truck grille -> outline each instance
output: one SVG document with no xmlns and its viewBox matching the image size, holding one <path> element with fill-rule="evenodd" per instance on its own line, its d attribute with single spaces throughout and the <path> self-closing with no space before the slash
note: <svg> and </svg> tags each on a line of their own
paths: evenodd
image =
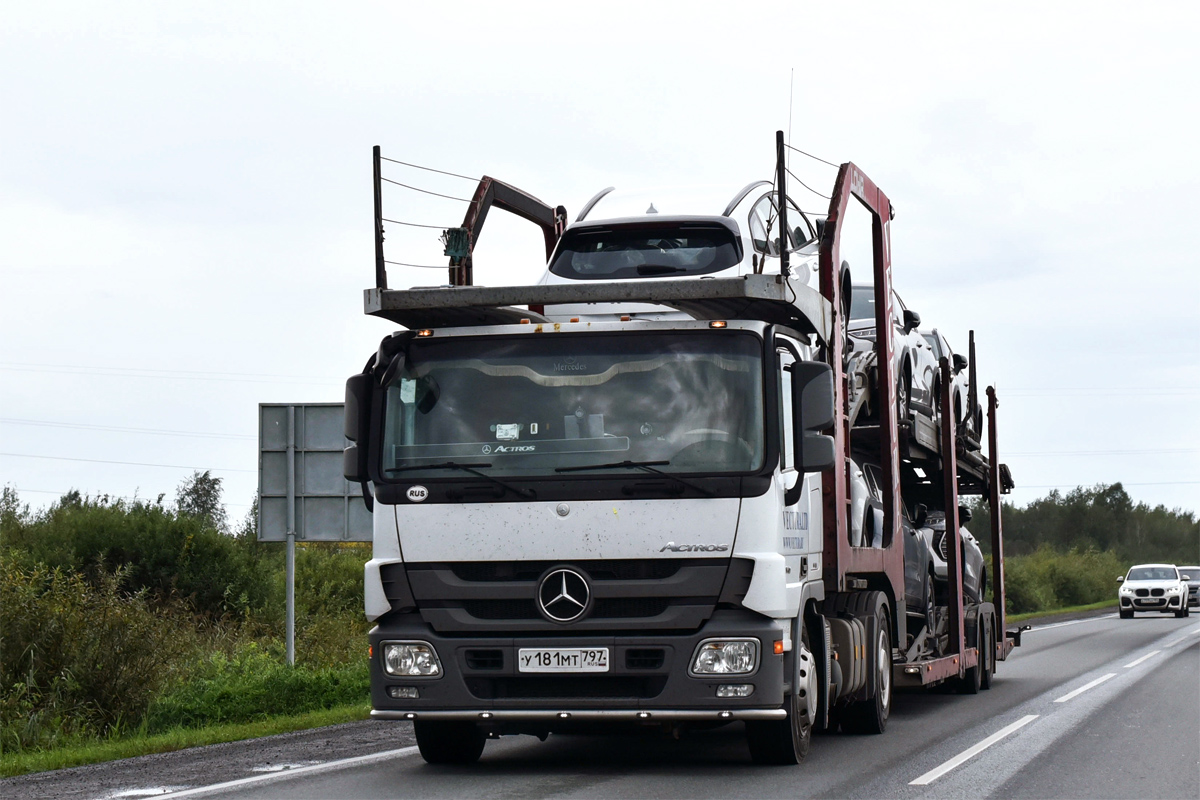
<svg viewBox="0 0 1200 800">
<path fill-rule="evenodd" d="M 566 562 L 498 562 L 412 563 L 404 564 L 417 608 L 426 622 L 438 633 L 489 633 L 552 632 L 556 635 L 623 630 L 697 630 L 711 615 L 721 595 L 731 560 L 727 558 L 683 559 L 603 560 Z M 536 605 L 537 582 L 546 571 L 557 566 L 571 566 L 586 576 L 594 599 L 592 609 L 579 621 L 564 625 L 543 618 Z"/>
<path fill-rule="evenodd" d="M 635 699 L 648 699 L 658 696 L 665 686 L 667 676 L 648 676 L 644 677 L 624 676 L 541 676 L 537 677 L 468 678 L 465 681 L 468 691 L 478 699 L 502 699 L 511 698 L 534 699 L 576 699 L 580 698 Z"/>
</svg>

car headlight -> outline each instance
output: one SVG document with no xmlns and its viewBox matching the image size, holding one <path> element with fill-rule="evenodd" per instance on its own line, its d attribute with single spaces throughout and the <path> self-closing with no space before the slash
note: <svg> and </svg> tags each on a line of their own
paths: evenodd
<svg viewBox="0 0 1200 800">
<path fill-rule="evenodd" d="M 690 671 L 696 675 L 713 675 L 746 674 L 753 672 L 757 666 L 759 645 L 757 639 L 738 639 L 734 640 L 709 640 L 701 643 L 696 649 Z"/>
<path fill-rule="evenodd" d="M 383 644 L 383 664 L 386 672 L 390 675 L 408 677 L 439 677 L 442 673 L 442 668 L 435 650 L 428 642 L 389 642 Z"/>
<path fill-rule="evenodd" d="M 1132 595 L 1134 592 L 1133 588 L 1122 586 L 1119 591 L 1123 595 Z"/>
</svg>

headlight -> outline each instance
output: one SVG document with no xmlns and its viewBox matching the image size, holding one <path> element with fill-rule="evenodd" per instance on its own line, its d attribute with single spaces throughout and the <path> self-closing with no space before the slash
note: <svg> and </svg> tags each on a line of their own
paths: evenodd
<svg viewBox="0 0 1200 800">
<path fill-rule="evenodd" d="M 1132 588 L 1123 586 L 1119 590 L 1121 595 L 1132 595 L 1134 591 Z"/>
<path fill-rule="evenodd" d="M 735 640 L 711 640 L 703 642 L 697 647 L 690 670 L 693 675 L 704 675 L 748 674 L 756 670 L 758 658 L 758 641 L 754 639 L 739 639 Z"/>
<path fill-rule="evenodd" d="M 383 662 L 386 672 L 390 675 L 408 677 L 439 677 L 443 672 L 436 652 L 431 644 L 424 642 L 390 642 L 383 645 Z"/>
</svg>

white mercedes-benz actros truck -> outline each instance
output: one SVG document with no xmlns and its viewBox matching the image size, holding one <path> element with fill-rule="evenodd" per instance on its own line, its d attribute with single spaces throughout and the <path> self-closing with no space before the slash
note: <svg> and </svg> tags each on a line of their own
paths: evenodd
<svg viewBox="0 0 1200 800">
<path fill-rule="evenodd" d="M 365 608 L 369 620 L 372 717 L 413 722 L 421 753 L 430 763 L 478 760 L 489 736 L 653 727 L 670 732 L 741 722 L 756 762 L 796 763 L 806 755 L 813 729 L 883 732 L 895 684 L 930 684 L 952 678 L 980 686 L 1012 645 L 994 605 L 963 606 L 957 536 L 949 550 L 952 602 L 919 633 L 907 625 L 901 454 L 889 358 L 879 357 L 880 419 L 870 430 L 850 431 L 843 380 L 844 321 L 837 223 L 848 201 L 862 202 L 876 218 L 876 305 L 882 321 L 890 315 L 889 201 L 850 163 L 842 166 L 820 240 L 820 288 L 789 277 L 787 252 L 776 253 L 779 272 L 677 278 L 668 269 L 625 280 L 589 280 L 514 287 L 472 287 L 461 256 L 451 270 L 456 286 L 389 291 L 379 246 L 376 287 L 366 291 L 366 312 L 402 325 L 347 383 L 345 476 L 362 486 L 374 520 L 373 556 L 365 570 Z M 883 509 L 878 536 L 851 530 L 851 447 L 864 444 L 879 463 Z M 544 225 L 549 258 L 561 243 L 563 213 L 485 177 L 472 213 L 493 202 Z M 725 237 L 740 262 L 749 241 L 729 217 L 684 223 Z M 941 455 L 952 518 L 957 510 L 953 430 Z M 611 312 L 608 320 L 556 316 L 553 309 L 589 306 Z M 649 319 L 620 313 L 621 303 L 672 311 Z M 877 347 L 888 353 L 891 326 L 880 323 Z M 1000 490 L 985 460 L 981 483 Z M 787 231 L 786 210 L 773 219 Z"/>
</svg>

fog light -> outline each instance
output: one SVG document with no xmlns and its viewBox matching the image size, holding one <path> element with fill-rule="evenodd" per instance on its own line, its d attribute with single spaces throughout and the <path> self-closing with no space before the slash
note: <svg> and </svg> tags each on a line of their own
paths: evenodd
<svg viewBox="0 0 1200 800">
<path fill-rule="evenodd" d="M 703 642 L 697 647 L 690 670 L 693 675 L 745 674 L 753 672 L 757 666 L 758 654 L 758 641 L 754 639 L 741 639 L 737 640 L 711 640 Z"/>
<path fill-rule="evenodd" d="M 716 691 L 717 698 L 742 698 L 751 696 L 755 688 L 753 684 L 728 684 L 726 685 L 719 685 Z"/>
<path fill-rule="evenodd" d="M 389 642 L 383 644 L 383 662 L 386 672 L 391 675 L 410 677 L 439 677 L 442 673 L 442 669 L 436 653 L 432 646 L 425 642 Z"/>
<path fill-rule="evenodd" d="M 417 687 L 399 686 L 389 686 L 387 690 L 390 697 L 397 699 L 420 699 L 419 691 Z"/>
</svg>

